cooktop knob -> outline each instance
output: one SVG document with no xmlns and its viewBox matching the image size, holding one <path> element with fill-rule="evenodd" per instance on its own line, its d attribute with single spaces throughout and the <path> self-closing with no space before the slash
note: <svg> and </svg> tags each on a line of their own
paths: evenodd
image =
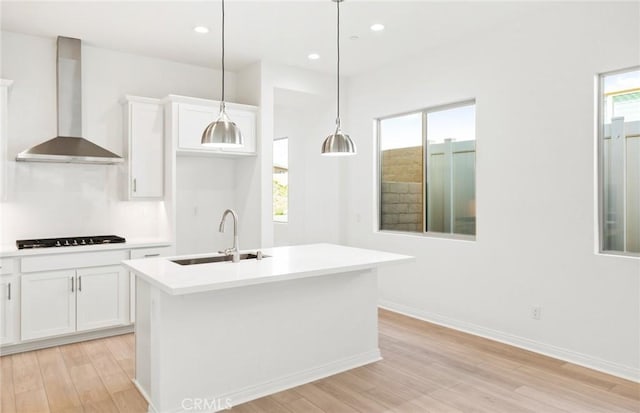
<svg viewBox="0 0 640 413">
<path fill-rule="evenodd" d="M 81 240 L 81 245 L 86 245 L 86 240 L 84 239 Z"/>
<path fill-rule="evenodd" d="M 68 240 L 65 240 L 64 246 L 70 246 L 70 244 Z"/>
<path fill-rule="evenodd" d="M 77 246 L 78 244 L 77 240 L 74 239 L 72 245 Z"/>
<path fill-rule="evenodd" d="M 56 241 L 55 245 L 56 247 L 60 247 L 61 245 L 60 241 L 58 241 L 60 240 Z"/>
</svg>

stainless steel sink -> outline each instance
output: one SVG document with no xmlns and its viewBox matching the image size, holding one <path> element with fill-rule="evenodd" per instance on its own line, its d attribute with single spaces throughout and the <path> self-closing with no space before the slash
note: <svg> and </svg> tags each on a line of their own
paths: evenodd
<svg viewBox="0 0 640 413">
<path fill-rule="evenodd" d="M 233 257 L 232 255 L 224 255 L 220 256 L 216 256 L 196 258 L 172 260 L 172 262 L 176 263 L 180 265 L 189 265 L 209 263 L 223 262 L 228 261 L 232 261 Z M 239 255 L 241 260 L 257 259 L 257 254 L 251 253 L 244 253 Z M 263 254 L 261 258 L 266 258 L 271 256 Z"/>
</svg>

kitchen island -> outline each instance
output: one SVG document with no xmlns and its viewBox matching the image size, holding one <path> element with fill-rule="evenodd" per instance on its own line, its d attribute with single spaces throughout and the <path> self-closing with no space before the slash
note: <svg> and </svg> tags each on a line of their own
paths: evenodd
<svg viewBox="0 0 640 413">
<path fill-rule="evenodd" d="M 264 249 L 265 258 L 244 260 L 237 263 L 222 262 L 181 265 L 173 261 L 212 255 L 123 261 L 136 275 L 136 384 L 149 403 L 149 412 L 173 412 L 191 410 L 198 406 L 205 411 L 219 410 L 379 360 L 377 313 L 377 266 L 412 260 L 409 256 L 328 244 L 315 244 Z"/>
</svg>

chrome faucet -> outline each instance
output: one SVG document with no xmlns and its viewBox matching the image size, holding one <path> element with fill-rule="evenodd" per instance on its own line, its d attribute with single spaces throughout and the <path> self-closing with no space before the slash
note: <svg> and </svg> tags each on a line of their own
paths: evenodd
<svg viewBox="0 0 640 413">
<path fill-rule="evenodd" d="M 230 209 L 226 209 L 223 214 L 219 227 L 219 232 L 224 232 L 224 228 L 225 222 L 227 215 L 231 214 L 233 218 L 234 226 L 234 236 L 233 247 L 219 252 L 228 256 L 232 256 L 232 262 L 236 263 L 240 261 L 239 249 L 238 244 L 238 215 L 234 210 Z"/>
</svg>

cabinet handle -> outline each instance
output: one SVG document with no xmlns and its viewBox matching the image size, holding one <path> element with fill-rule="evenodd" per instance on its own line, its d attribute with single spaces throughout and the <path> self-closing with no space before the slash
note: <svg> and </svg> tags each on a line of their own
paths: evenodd
<svg viewBox="0 0 640 413">
<path fill-rule="evenodd" d="M 71 292 L 72 292 L 76 291 L 74 289 L 74 277 L 71 277 Z"/>
<path fill-rule="evenodd" d="M 135 177 L 133 180 L 133 192 L 137 192 L 137 180 Z"/>
<path fill-rule="evenodd" d="M 10 301 L 12 299 L 11 284 L 9 281 L 8 286 L 8 300 Z"/>
<path fill-rule="evenodd" d="M 82 290 L 81 276 L 79 276 L 78 279 L 78 291 L 81 292 Z"/>
<path fill-rule="evenodd" d="M 154 253 L 156 254 L 146 254 L 145 253 L 144 258 L 154 257 L 157 257 L 161 255 L 158 253 Z"/>
</svg>

